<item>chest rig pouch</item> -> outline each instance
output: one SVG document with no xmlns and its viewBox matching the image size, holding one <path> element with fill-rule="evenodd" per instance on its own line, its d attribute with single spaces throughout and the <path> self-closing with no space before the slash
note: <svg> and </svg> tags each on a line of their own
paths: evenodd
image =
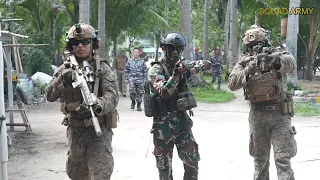
<svg viewBox="0 0 320 180">
<path fill-rule="evenodd" d="M 256 74 L 249 77 L 248 78 L 248 82 L 246 86 L 244 87 L 244 91 L 245 99 L 250 101 L 252 103 L 271 101 L 277 100 L 281 100 L 285 99 L 283 85 L 281 81 L 281 74 L 273 71 L 269 71 L 271 72 L 261 73 L 256 73 Z"/>
</svg>

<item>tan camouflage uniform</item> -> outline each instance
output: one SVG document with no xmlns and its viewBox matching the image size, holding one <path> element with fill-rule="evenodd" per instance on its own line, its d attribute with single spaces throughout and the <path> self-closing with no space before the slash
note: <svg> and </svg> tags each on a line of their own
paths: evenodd
<svg viewBox="0 0 320 180">
<path fill-rule="evenodd" d="M 126 79 L 125 75 L 126 75 L 125 71 L 126 67 L 126 62 L 127 64 L 128 59 L 124 54 L 122 57 L 118 56 L 114 58 L 113 63 L 112 69 L 117 73 L 117 78 L 119 86 L 119 89 L 122 94 L 122 95 L 126 95 L 127 87 L 126 83 Z"/>
<path fill-rule="evenodd" d="M 249 148 L 249 152 L 252 157 L 254 157 L 254 180 L 269 180 L 269 161 L 271 144 L 273 147 L 275 163 L 279 180 L 294 180 L 294 173 L 291 167 L 291 158 L 295 156 L 297 152 L 297 145 L 294 138 L 295 130 L 293 126 L 291 126 L 291 116 L 282 112 L 281 108 L 274 105 L 274 104 L 282 102 L 279 100 L 274 100 L 272 101 L 251 103 L 251 108 L 249 116 L 250 141 Z M 248 67 L 241 62 L 249 55 L 243 55 L 236 64 L 229 77 L 228 84 L 229 88 L 233 91 L 243 88 L 251 84 L 248 81 L 249 74 Z M 287 52 L 282 52 L 279 63 L 281 67 L 276 71 L 282 75 L 282 79 L 281 79 L 284 89 L 287 89 L 285 84 L 287 77 L 287 73 L 293 72 L 295 66 L 295 62 L 293 56 Z"/>
<path fill-rule="evenodd" d="M 98 113 L 96 112 L 102 131 L 102 135 L 98 137 L 92 125 L 87 127 L 80 125 L 84 123 L 84 119 L 90 119 L 92 115 L 88 111 L 81 113 L 76 111 L 83 99 L 79 88 L 73 88 L 71 84 L 64 84 L 62 78 L 62 74 L 66 66 L 61 65 L 58 72 L 55 74 L 53 79 L 48 88 L 47 95 L 47 100 L 50 102 L 54 102 L 63 95 L 65 99 L 67 117 L 69 125 L 67 129 L 67 135 L 69 148 L 68 153 L 68 157 L 66 165 L 66 171 L 70 179 L 75 180 L 110 180 L 113 171 L 114 163 L 112 152 L 112 145 L 111 147 L 113 133 L 109 125 L 111 112 L 114 111 L 117 106 L 119 100 L 118 91 L 118 86 L 115 80 L 115 75 L 109 66 L 105 62 L 101 62 L 100 81 L 98 92 L 98 105 L 101 107 L 102 111 Z M 95 60 L 92 61 L 92 68 Z"/>
</svg>

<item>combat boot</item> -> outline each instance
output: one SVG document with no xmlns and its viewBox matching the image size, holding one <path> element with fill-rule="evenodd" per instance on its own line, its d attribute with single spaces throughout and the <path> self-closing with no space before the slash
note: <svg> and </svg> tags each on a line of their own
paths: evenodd
<svg viewBox="0 0 320 180">
<path fill-rule="evenodd" d="M 141 106 L 141 102 L 137 102 L 137 111 L 142 111 Z"/>
<path fill-rule="evenodd" d="M 135 107 L 135 100 L 132 100 L 131 107 L 131 109 L 134 109 Z"/>
<path fill-rule="evenodd" d="M 218 84 L 217 90 L 220 90 L 220 84 Z"/>
</svg>

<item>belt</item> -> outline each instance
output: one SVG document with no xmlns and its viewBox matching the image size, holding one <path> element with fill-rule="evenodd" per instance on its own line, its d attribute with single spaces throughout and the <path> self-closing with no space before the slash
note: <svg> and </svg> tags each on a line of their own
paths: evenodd
<svg viewBox="0 0 320 180">
<path fill-rule="evenodd" d="M 92 119 L 91 117 L 91 119 L 77 120 L 69 119 L 68 125 L 73 126 L 82 127 L 86 127 L 93 126 Z M 101 125 L 105 125 L 105 121 L 104 120 L 100 120 L 98 119 L 99 124 Z"/>
<path fill-rule="evenodd" d="M 259 104 L 251 104 L 252 109 L 258 110 L 273 111 L 277 110 L 281 110 L 281 103 L 278 103 L 269 105 Z"/>
</svg>

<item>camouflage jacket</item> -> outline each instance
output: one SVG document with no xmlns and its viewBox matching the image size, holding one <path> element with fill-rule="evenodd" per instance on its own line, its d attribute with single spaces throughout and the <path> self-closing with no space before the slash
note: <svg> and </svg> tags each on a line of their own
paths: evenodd
<svg viewBox="0 0 320 180">
<path fill-rule="evenodd" d="M 81 92 L 79 88 L 73 88 L 71 84 L 70 85 L 64 84 L 62 78 L 62 74 L 65 69 L 65 65 L 60 65 L 58 72 L 54 76 L 51 82 L 48 87 L 46 97 L 49 102 L 53 102 L 62 96 L 64 97 L 65 101 L 66 108 L 65 108 L 68 113 L 68 117 L 75 119 L 86 119 L 91 117 L 91 112 L 81 113 L 76 112 L 76 110 L 83 101 Z M 100 76 L 99 81 L 98 96 L 98 104 L 101 106 L 102 110 L 100 113 L 97 113 L 98 117 L 102 116 L 115 110 L 118 104 L 119 99 L 118 92 L 118 86 L 115 80 L 116 76 L 109 66 L 105 62 L 101 61 L 101 71 L 96 73 Z"/>
<path fill-rule="evenodd" d="M 126 69 L 126 64 L 128 61 L 128 60 L 127 56 L 123 56 L 123 57 L 118 56 L 113 59 L 112 69 L 115 70 L 119 70 L 121 71 Z"/>
<path fill-rule="evenodd" d="M 151 87 L 152 85 L 151 92 L 153 94 L 158 95 L 163 98 L 167 99 L 171 96 L 181 92 L 182 88 L 187 88 L 187 81 L 186 81 L 191 75 L 190 69 L 188 69 L 185 75 L 181 77 L 179 81 L 177 82 L 174 81 L 172 87 L 168 88 L 165 87 L 166 84 L 168 80 L 172 74 L 174 67 L 171 67 L 163 61 L 165 60 L 163 59 L 159 62 L 165 64 L 170 74 L 168 75 L 159 63 L 153 63 L 148 72 L 148 81 L 151 82 Z M 181 61 L 186 64 L 184 65 L 188 67 L 188 62 L 186 61 Z M 185 89 L 183 90 L 187 90 L 189 89 Z"/>
<path fill-rule="evenodd" d="M 132 81 L 140 83 L 143 83 L 145 80 L 147 76 L 147 67 L 144 60 L 143 59 L 139 59 L 133 60 L 135 59 L 131 59 L 127 62 L 126 69 L 126 80 Z"/>
<path fill-rule="evenodd" d="M 220 71 L 223 69 L 221 69 L 222 67 L 221 58 L 218 56 L 213 55 L 210 59 L 210 61 L 212 64 L 212 70 L 215 71 Z"/>
<path fill-rule="evenodd" d="M 230 89 L 230 90 L 234 91 L 244 87 L 248 82 L 247 83 L 247 78 L 249 74 L 247 67 L 242 63 L 243 59 L 247 57 L 249 55 L 243 55 L 238 61 L 235 65 L 228 79 L 228 85 Z M 282 78 L 281 80 L 284 87 L 285 90 L 286 88 L 287 73 L 292 73 L 294 70 L 296 65 L 293 56 L 288 52 L 284 51 L 280 56 L 280 68 L 276 71 L 282 74 Z"/>
<path fill-rule="evenodd" d="M 202 54 L 198 53 L 195 53 L 195 60 L 203 60 L 203 58 Z"/>
</svg>

